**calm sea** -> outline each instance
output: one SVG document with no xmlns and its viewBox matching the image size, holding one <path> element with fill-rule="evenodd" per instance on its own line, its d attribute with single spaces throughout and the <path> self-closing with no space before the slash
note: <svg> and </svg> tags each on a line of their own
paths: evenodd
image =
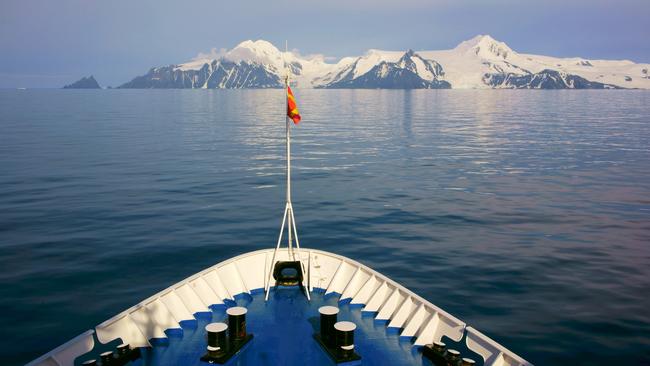
<svg viewBox="0 0 650 366">
<path fill-rule="evenodd" d="M 411 91 L 295 90 L 304 121 L 293 130 L 294 207 L 302 246 L 332 251 L 359 260 L 399 282 L 538 365 L 650 365 L 650 91 Z M 2 335 L 0 358 L 3 365 L 18 365 L 30 360 L 173 283 L 235 254 L 274 246 L 284 206 L 284 96 L 282 90 L 207 91 L 203 90 L 97 90 L 8 90 L 0 91 L 0 316 Z"/>
</svg>

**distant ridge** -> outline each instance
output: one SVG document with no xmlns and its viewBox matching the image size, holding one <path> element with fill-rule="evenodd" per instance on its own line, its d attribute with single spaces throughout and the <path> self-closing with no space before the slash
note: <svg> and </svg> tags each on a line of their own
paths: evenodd
<svg viewBox="0 0 650 366">
<path fill-rule="evenodd" d="M 92 75 L 88 77 L 84 77 L 77 81 L 71 84 L 67 85 L 64 86 L 63 89 L 101 89 L 100 85 L 98 83 Z"/>
<path fill-rule="evenodd" d="M 449 50 L 433 51 L 392 51 L 370 50 L 363 56 L 343 58 L 335 63 L 328 63 L 323 56 L 304 57 L 293 52 L 282 52 L 269 42 L 263 40 L 245 41 L 230 50 L 224 50 L 213 55 L 199 57 L 184 63 L 152 68 L 146 73 L 120 86 L 120 88 L 205 88 L 213 89 L 248 88 L 281 88 L 286 62 L 292 73 L 292 81 L 299 87 L 305 88 L 426 89 L 454 88 L 469 89 L 607 89 L 634 88 L 650 89 L 649 64 L 639 64 L 629 61 L 589 60 L 581 58 L 561 58 L 517 53 L 506 44 L 486 35 L 479 35 Z"/>
</svg>

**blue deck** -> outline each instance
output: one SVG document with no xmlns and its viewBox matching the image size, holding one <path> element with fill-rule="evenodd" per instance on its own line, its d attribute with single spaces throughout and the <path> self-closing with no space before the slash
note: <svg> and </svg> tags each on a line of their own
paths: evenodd
<svg viewBox="0 0 650 366">
<path fill-rule="evenodd" d="M 254 334 L 253 340 L 237 355 L 227 362 L 226 365 L 333 365 L 334 363 L 311 336 L 319 330 L 319 307 L 325 305 L 339 306 L 340 311 L 338 319 L 352 321 L 358 326 L 355 335 L 355 347 L 362 360 L 350 364 L 379 365 L 430 365 L 408 339 L 401 339 L 396 331 L 387 329 L 386 324 L 375 320 L 372 316 L 362 314 L 359 307 L 351 306 L 346 303 L 338 303 L 338 297 L 325 295 L 321 292 L 312 292 L 312 298 L 309 302 L 299 288 L 280 288 L 272 291 L 268 302 L 264 302 L 264 294 L 259 291 L 251 295 L 239 296 L 236 300 L 237 305 L 248 308 L 247 319 L 247 331 Z M 226 321 L 226 306 L 214 307 L 211 313 L 202 314 L 197 321 L 184 322 L 182 330 L 172 330 L 167 340 L 155 340 L 153 348 L 142 349 L 142 358 L 133 362 L 135 366 L 145 366 L 209 365 L 199 360 L 205 352 L 207 343 L 204 328 L 209 322 Z M 234 306 L 236 302 L 232 302 L 227 306 Z"/>
</svg>

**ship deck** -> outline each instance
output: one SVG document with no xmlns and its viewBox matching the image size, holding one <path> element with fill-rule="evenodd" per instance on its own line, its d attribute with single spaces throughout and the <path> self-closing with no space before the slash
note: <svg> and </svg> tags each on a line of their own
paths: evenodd
<svg viewBox="0 0 650 366">
<path fill-rule="evenodd" d="M 312 298 L 310 302 L 299 287 L 278 287 L 272 277 L 269 281 L 271 291 L 269 301 L 264 301 L 264 289 L 273 258 L 273 249 L 267 249 L 242 254 L 212 266 L 167 288 L 109 319 L 31 362 L 28 366 L 75 366 L 88 359 L 98 359 L 102 352 L 114 351 L 119 343 L 124 343 L 140 349 L 141 357 L 131 365 L 206 365 L 200 359 L 207 350 L 206 324 L 226 321 L 226 308 L 233 306 L 245 306 L 248 310 L 246 317 L 247 331 L 255 336 L 227 365 L 334 365 L 333 361 L 313 337 L 319 330 L 319 306 L 339 306 L 338 321 L 353 321 L 357 327 L 354 338 L 355 350 L 362 358 L 360 363 L 367 365 L 431 365 L 421 354 L 422 346 L 441 340 L 450 348 L 460 351 L 462 356 L 474 359 L 477 365 L 527 366 L 531 364 L 480 332 L 389 278 L 354 260 L 331 253 L 313 249 L 306 249 L 297 254 L 306 267 L 306 285 Z M 289 261 L 290 252 L 278 252 L 277 261 Z"/>
<path fill-rule="evenodd" d="M 183 322 L 182 331 L 176 330 L 168 331 L 168 338 L 152 341 L 153 348 L 141 348 L 142 357 L 130 364 L 140 366 L 209 365 L 199 360 L 206 350 L 207 342 L 204 327 L 211 322 L 227 322 L 226 306 L 245 306 L 248 310 L 246 321 L 248 333 L 254 334 L 254 338 L 236 355 L 225 364 L 229 365 L 335 365 L 313 336 L 319 329 L 319 318 L 318 307 L 325 305 L 337 306 L 341 309 L 337 319 L 352 321 L 358 326 L 355 332 L 355 350 L 363 359 L 346 364 L 387 365 L 427 365 L 429 361 L 424 361 L 421 353 L 413 347 L 410 340 L 400 339 L 398 332 L 385 326 L 385 322 L 375 320 L 372 314 L 362 313 L 359 306 L 350 305 L 349 302 L 338 303 L 338 296 L 325 295 L 323 291 L 312 291 L 312 298 L 309 302 L 299 288 L 280 287 L 271 291 L 269 301 L 265 302 L 263 292 L 257 291 L 250 295 L 239 296 L 225 306 L 215 306 L 210 313 L 201 313 L 196 321 Z"/>
</svg>

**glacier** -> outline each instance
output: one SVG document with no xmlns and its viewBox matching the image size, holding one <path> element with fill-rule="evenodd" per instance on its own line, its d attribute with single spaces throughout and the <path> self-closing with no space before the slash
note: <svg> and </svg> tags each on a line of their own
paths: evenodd
<svg viewBox="0 0 650 366">
<path fill-rule="evenodd" d="M 242 42 L 230 50 L 223 50 L 217 54 L 201 56 L 184 63 L 152 68 L 146 73 L 120 86 L 120 88 L 188 88 L 192 89 L 269 88 L 282 88 L 286 70 L 290 70 L 292 85 L 298 88 L 424 89 L 614 89 L 627 88 L 650 89 L 649 64 L 637 63 L 626 60 L 591 60 L 578 57 L 564 58 L 518 53 L 506 44 L 487 35 L 479 35 L 449 50 L 427 51 L 387 51 L 372 49 L 360 56 L 342 58 L 336 62 L 326 62 L 323 56 L 303 56 L 295 52 L 283 52 L 267 41 L 262 40 Z"/>
</svg>

